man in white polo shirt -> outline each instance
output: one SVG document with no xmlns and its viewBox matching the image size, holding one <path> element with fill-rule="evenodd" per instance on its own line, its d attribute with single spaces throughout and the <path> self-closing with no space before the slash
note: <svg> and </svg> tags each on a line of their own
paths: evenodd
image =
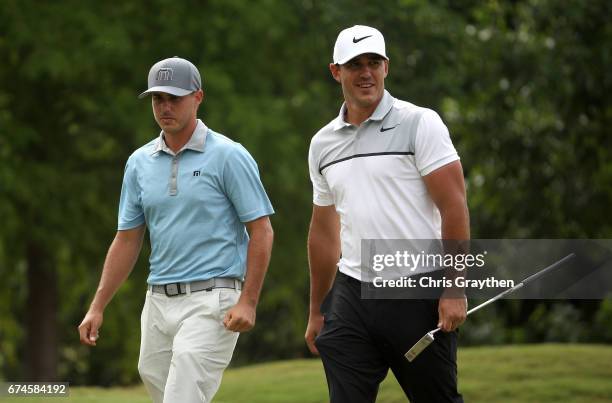
<svg viewBox="0 0 612 403">
<path fill-rule="evenodd" d="M 380 385 L 390 367 L 411 402 L 463 402 L 457 390 L 456 361 L 456 329 L 466 318 L 466 300 L 443 294 L 439 300 L 393 299 L 361 299 L 362 274 L 361 241 L 365 239 L 434 239 L 469 240 L 469 219 L 461 164 L 446 127 L 436 112 L 394 98 L 383 88 L 389 65 L 383 36 L 378 30 L 364 25 L 344 29 L 338 36 L 330 69 L 334 79 L 341 84 L 344 100 L 339 116 L 324 127 L 312 138 L 309 154 L 309 166 L 313 189 L 313 210 L 308 241 L 311 281 L 310 314 L 305 338 L 311 351 L 321 355 L 327 378 L 331 402 L 374 402 Z M 429 349 L 410 364 L 403 354 L 424 334 L 438 325 L 443 331 Z"/>
<path fill-rule="evenodd" d="M 151 244 L 150 267 L 146 297 L 141 319 L 141 345 L 138 369 L 148 391 L 155 403 L 180 403 L 210 402 L 219 387 L 223 371 L 229 363 L 240 332 L 248 331 L 254 326 L 259 295 L 270 258 L 273 234 L 268 216 L 274 212 L 260 180 L 256 162 L 241 145 L 210 129 L 196 115 L 204 96 L 199 71 L 190 61 L 176 57 L 157 62 L 149 71 L 148 88 L 140 97 L 151 95 L 154 118 L 162 130 L 159 136 L 133 153 L 126 164 L 120 201 L 118 231 L 107 255 L 98 289 L 79 330 L 81 343 L 95 346 L 105 307 L 132 269 L 141 249 L 144 233 L 148 228 Z"/>
</svg>

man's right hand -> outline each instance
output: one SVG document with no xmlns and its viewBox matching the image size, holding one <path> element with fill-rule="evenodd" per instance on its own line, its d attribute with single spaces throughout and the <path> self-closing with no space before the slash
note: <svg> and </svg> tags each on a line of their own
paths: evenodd
<svg viewBox="0 0 612 403">
<path fill-rule="evenodd" d="M 315 345 L 315 339 L 319 334 L 323 326 L 324 319 L 322 314 L 311 314 L 309 317 L 308 323 L 305 335 L 305 339 L 308 347 L 311 352 L 316 355 L 320 355 Z"/>
<path fill-rule="evenodd" d="M 84 318 L 78 329 L 80 337 L 80 342 L 85 345 L 94 346 L 96 345 L 96 342 L 99 336 L 98 331 L 102 324 L 103 320 L 103 313 L 95 311 L 89 311 Z"/>
<path fill-rule="evenodd" d="M 310 291 L 309 318 L 305 338 L 309 350 L 316 355 L 320 355 L 314 341 L 321 331 L 324 320 L 320 308 L 326 296 L 331 290 L 337 270 L 337 265 L 341 254 L 340 241 L 340 219 L 334 205 L 326 206 L 313 205 L 313 210 L 308 237 L 308 257 L 310 273 Z"/>
</svg>

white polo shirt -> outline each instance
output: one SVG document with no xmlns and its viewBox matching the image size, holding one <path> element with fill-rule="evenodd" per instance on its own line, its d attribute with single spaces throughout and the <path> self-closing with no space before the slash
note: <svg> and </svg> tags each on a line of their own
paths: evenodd
<svg viewBox="0 0 612 403">
<path fill-rule="evenodd" d="M 309 167 L 311 180 L 313 184 L 313 204 L 320 206 L 334 205 L 341 219 L 341 242 L 342 254 L 339 264 L 339 271 L 360 280 L 361 252 L 361 239 L 439 239 L 441 235 L 441 220 L 439 211 L 428 193 L 422 177 L 441 167 L 459 159 L 451 140 L 447 128 L 435 111 L 393 98 L 385 89 L 382 100 L 372 115 L 358 127 L 345 122 L 344 118 L 346 105 L 342 106 L 339 115 L 316 134 L 311 141 L 309 153 Z"/>
</svg>

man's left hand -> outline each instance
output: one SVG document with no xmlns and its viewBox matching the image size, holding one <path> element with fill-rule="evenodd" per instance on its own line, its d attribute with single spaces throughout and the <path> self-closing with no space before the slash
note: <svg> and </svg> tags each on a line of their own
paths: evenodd
<svg viewBox="0 0 612 403">
<path fill-rule="evenodd" d="M 458 297 L 446 298 L 443 296 L 440 298 L 438 307 L 439 321 L 438 326 L 442 331 L 449 332 L 453 331 L 465 321 L 467 309 L 467 302 L 466 298 L 456 298 Z"/>
<path fill-rule="evenodd" d="M 250 330 L 254 327 L 256 318 L 256 308 L 247 303 L 239 301 L 238 303 L 227 311 L 224 318 L 223 323 L 226 329 L 235 332 L 245 332 Z"/>
</svg>

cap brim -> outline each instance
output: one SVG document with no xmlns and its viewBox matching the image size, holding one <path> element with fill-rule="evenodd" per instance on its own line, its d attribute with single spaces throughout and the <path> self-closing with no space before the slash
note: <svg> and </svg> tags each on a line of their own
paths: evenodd
<svg viewBox="0 0 612 403">
<path fill-rule="evenodd" d="M 376 52 L 370 51 L 366 51 L 364 52 L 359 52 L 355 54 L 350 55 L 340 60 L 334 62 L 334 64 L 338 64 L 341 65 L 346 63 L 352 59 L 358 56 L 365 54 L 375 54 L 380 56 L 387 60 L 389 60 L 389 59 L 386 55 Z"/>
<path fill-rule="evenodd" d="M 166 93 L 177 96 L 184 96 L 189 94 L 194 91 L 187 90 L 180 88 L 169 86 L 155 86 L 157 87 L 152 87 L 140 94 L 138 97 L 140 99 L 146 96 L 151 93 L 155 92 L 159 92 Z"/>
</svg>

